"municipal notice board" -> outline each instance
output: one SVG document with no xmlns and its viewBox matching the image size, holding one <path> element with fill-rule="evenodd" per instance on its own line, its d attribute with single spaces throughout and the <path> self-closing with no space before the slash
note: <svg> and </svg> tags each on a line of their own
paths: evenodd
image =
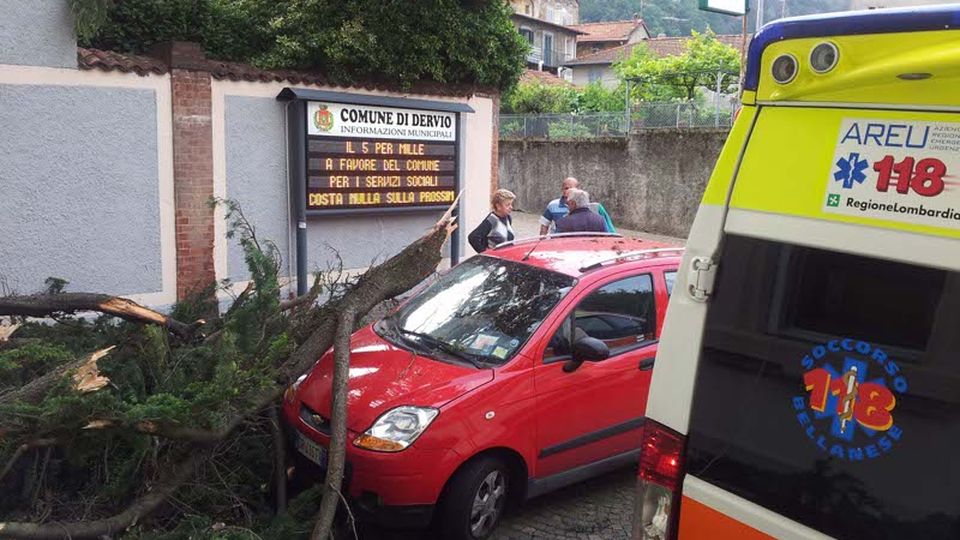
<svg viewBox="0 0 960 540">
<path fill-rule="evenodd" d="M 397 209 L 447 207 L 454 201 L 458 168 L 457 114 L 453 112 L 309 101 L 306 108 L 307 119 L 306 150 L 306 210 L 311 214 L 321 214 L 325 211 L 357 210 L 368 209 L 382 212 Z"/>
</svg>

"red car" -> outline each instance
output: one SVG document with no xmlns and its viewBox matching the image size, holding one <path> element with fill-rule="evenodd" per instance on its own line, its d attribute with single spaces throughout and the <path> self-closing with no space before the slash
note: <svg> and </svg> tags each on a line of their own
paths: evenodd
<svg viewBox="0 0 960 540">
<path fill-rule="evenodd" d="M 424 526 L 432 521 L 443 538 L 478 540 L 490 536 L 506 506 L 624 465 L 636 463 L 653 360 L 681 249 L 615 235 L 575 234 L 509 242 L 459 264 L 387 317 L 353 334 L 351 341 L 346 488 L 356 509 L 382 523 Z M 283 409 L 299 455 L 322 467 L 326 464 L 331 401 L 332 353 L 328 351 L 287 393 Z"/>
</svg>

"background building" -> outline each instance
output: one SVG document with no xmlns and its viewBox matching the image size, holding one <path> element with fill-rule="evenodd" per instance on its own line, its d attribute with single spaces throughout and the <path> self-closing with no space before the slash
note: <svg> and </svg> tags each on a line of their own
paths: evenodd
<svg viewBox="0 0 960 540">
<path fill-rule="evenodd" d="M 613 64 L 623 58 L 628 57 L 636 46 L 646 46 L 654 54 L 661 57 L 680 55 L 684 52 L 685 43 L 691 38 L 687 37 L 656 37 L 642 40 L 611 48 L 601 50 L 595 53 L 582 56 L 567 62 L 564 66 L 572 70 L 572 82 L 579 87 L 598 80 L 606 87 L 612 88 L 618 85 L 619 81 L 613 69 Z M 738 50 L 741 48 L 742 35 L 716 35 L 719 41 Z M 746 43 L 749 47 L 749 35 Z"/>
<path fill-rule="evenodd" d="M 531 51 L 527 59 L 529 66 L 538 69 L 544 69 L 557 73 L 563 64 L 577 56 L 577 37 L 581 32 L 571 27 L 579 22 L 579 0 L 512 0 L 511 4 L 514 10 L 513 21 L 518 30 L 531 45 Z"/>
<path fill-rule="evenodd" d="M 575 24 L 571 27 L 584 33 L 577 36 L 577 58 L 601 51 L 650 38 L 649 32 L 641 18 L 632 20 Z"/>
</svg>

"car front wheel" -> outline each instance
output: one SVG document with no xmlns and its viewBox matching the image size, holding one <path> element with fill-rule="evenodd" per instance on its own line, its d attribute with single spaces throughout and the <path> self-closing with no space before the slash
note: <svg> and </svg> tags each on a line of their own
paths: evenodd
<svg viewBox="0 0 960 540">
<path fill-rule="evenodd" d="M 508 468 L 498 459 L 489 456 L 479 458 L 467 464 L 454 475 L 441 507 L 440 526 L 445 540 L 482 540 L 488 538 L 495 529 L 503 513 L 507 499 L 510 481 Z"/>
</svg>

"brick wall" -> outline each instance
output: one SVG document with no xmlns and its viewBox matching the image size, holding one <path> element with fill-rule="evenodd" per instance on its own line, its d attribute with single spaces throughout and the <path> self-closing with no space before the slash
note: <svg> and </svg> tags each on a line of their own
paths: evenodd
<svg viewBox="0 0 960 540">
<path fill-rule="evenodd" d="M 208 203 L 213 194 L 213 165 L 211 111 L 211 77 L 209 72 L 189 69 L 191 63 L 203 58 L 199 48 L 178 48 L 176 44 L 163 55 L 171 67 L 173 130 L 174 190 L 176 211 L 177 296 L 178 300 L 216 281 L 213 252 L 214 240 L 214 212 Z"/>
</svg>

